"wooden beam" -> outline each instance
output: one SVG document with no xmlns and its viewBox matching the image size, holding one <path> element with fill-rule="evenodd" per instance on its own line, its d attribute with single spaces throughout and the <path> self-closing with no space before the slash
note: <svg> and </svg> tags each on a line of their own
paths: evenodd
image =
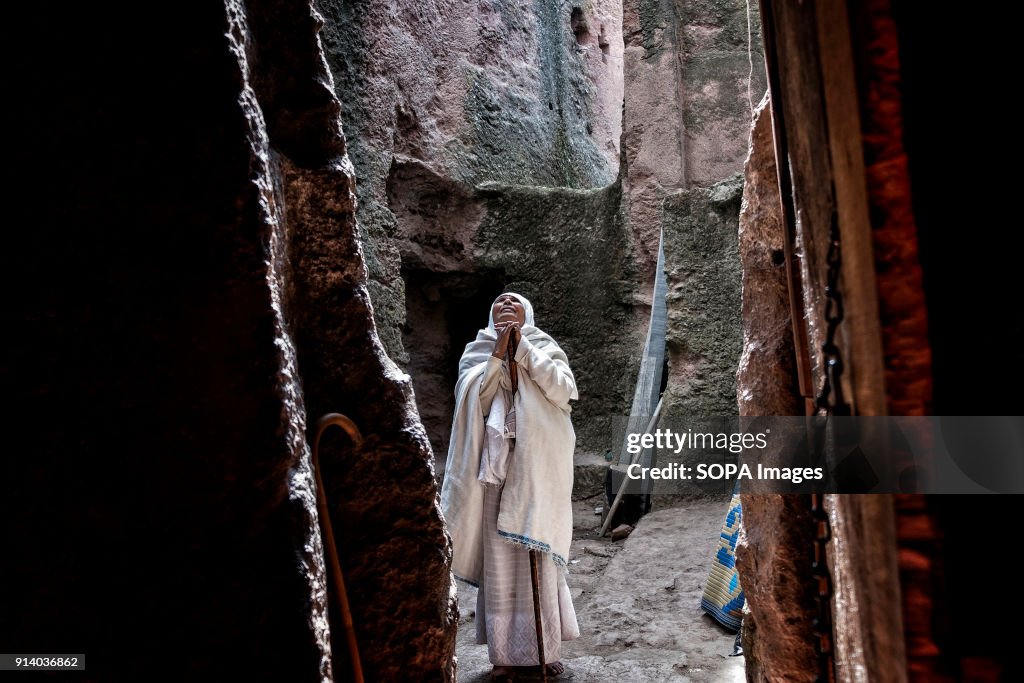
<svg viewBox="0 0 1024 683">
<path fill-rule="evenodd" d="M 830 163 L 832 174 L 835 208 L 838 214 L 842 259 L 841 288 L 845 311 L 842 346 L 847 367 L 850 393 L 853 397 L 854 415 L 885 415 L 887 411 L 884 375 L 883 350 L 864 160 L 860 108 L 846 2 L 816 2 L 817 29 Z"/>
<path fill-rule="evenodd" d="M 781 113 L 775 120 L 782 132 L 783 148 L 777 153 L 778 164 L 789 168 L 789 196 L 796 233 L 796 252 L 800 265 L 801 305 L 794 308 L 793 316 L 803 318 L 815 392 L 821 387 L 829 245 L 833 215 L 838 223 L 842 253 L 841 291 L 846 310 L 839 343 L 845 364 L 844 389 L 857 415 L 886 415 L 883 354 L 858 94 L 846 1 L 800 2 L 761 0 L 766 51 L 776 73 L 769 72 L 773 107 Z M 907 675 L 891 496 L 832 496 L 827 496 L 834 536 L 828 554 L 834 574 L 833 622 L 835 629 L 837 676 L 842 683 L 865 680 L 904 683 Z"/>
</svg>

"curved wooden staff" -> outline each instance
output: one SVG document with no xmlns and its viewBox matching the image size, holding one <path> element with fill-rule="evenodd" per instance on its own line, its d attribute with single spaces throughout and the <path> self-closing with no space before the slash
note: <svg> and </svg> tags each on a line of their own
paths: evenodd
<svg viewBox="0 0 1024 683">
<path fill-rule="evenodd" d="M 543 683 L 547 683 L 547 672 L 545 658 L 539 582 L 539 551 L 531 549 L 529 554 L 536 634 L 538 649 L 538 653 L 541 676 Z M 510 335 L 507 357 L 509 368 L 513 406 L 513 411 L 515 397 L 518 387 L 518 371 L 515 356 L 518 344 L 515 334 Z"/>
<path fill-rule="evenodd" d="M 322 525 L 326 554 L 332 578 L 335 585 L 335 594 L 349 651 L 355 683 L 364 683 L 363 675 L 353 622 L 329 513 L 319 462 L 319 445 L 322 434 L 329 426 L 339 426 L 346 432 L 357 449 L 361 446 L 363 439 L 357 426 L 350 418 L 338 413 L 329 413 L 320 418 L 317 423 L 312 453 L 313 465 L 317 489 L 317 504 L 319 516 Z"/>
</svg>

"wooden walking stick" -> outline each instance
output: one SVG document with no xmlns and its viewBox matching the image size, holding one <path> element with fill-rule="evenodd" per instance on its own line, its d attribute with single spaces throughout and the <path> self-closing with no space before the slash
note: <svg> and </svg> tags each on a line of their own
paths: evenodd
<svg viewBox="0 0 1024 683">
<path fill-rule="evenodd" d="M 531 549 L 529 553 L 531 576 L 531 582 L 534 610 L 536 635 L 541 678 L 543 683 L 547 683 L 547 673 L 544 650 L 542 615 L 539 582 L 539 551 Z M 511 385 L 511 390 L 513 406 L 518 387 L 518 372 L 515 357 L 518 343 L 514 332 L 510 337 L 507 355 Z"/>
<path fill-rule="evenodd" d="M 539 551 L 531 549 L 529 552 L 535 621 L 535 625 L 538 649 L 538 655 L 542 682 L 547 683 L 547 673 L 544 650 L 543 631 L 539 587 Z"/>
<path fill-rule="evenodd" d="M 323 535 L 327 558 L 335 588 L 335 594 L 350 657 L 354 681 L 360 683 L 364 680 L 350 607 L 332 527 L 319 465 L 319 445 L 322 434 L 331 425 L 342 427 L 357 448 L 362 444 L 362 437 L 358 427 L 350 418 L 338 413 L 330 413 L 323 416 L 317 423 L 312 453 L 312 457 L 317 489 L 317 504 L 319 517 L 323 527 Z"/>
</svg>

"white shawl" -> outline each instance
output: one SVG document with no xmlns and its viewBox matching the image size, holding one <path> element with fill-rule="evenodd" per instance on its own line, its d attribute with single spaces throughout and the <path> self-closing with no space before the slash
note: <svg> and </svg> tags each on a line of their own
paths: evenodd
<svg viewBox="0 0 1024 683">
<path fill-rule="evenodd" d="M 526 309 L 526 323 L 521 327 L 522 337 L 515 356 L 518 366 L 518 390 L 515 396 L 516 444 L 508 460 L 497 525 L 498 533 L 510 542 L 549 553 L 556 564 L 565 568 L 572 536 L 572 513 L 571 500 L 575 435 L 570 418 L 570 401 L 578 398 L 575 381 L 564 352 L 551 337 L 534 326 L 532 305 L 523 297 L 515 293 Z M 489 362 L 507 364 L 491 357 L 498 336 L 491 320 L 487 328 L 479 331 L 476 340 L 467 345 L 461 358 L 456 389 L 456 406 L 440 503 L 453 543 L 453 572 L 458 578 L 477 585 L 482 572 L 483 508 L 483 484 L 480 479 L 487 421 L 479 391 Z M 505 416 L 500 390 L 489 409 Z"/>
</svg>

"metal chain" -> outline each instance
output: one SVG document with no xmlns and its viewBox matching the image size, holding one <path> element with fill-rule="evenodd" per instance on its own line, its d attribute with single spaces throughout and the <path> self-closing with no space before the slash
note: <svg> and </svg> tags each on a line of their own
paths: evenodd
<svg viewBox="0 0 1024 683">
<path fill-rule="evenodd" d="M 815 528 L 815 536 L 812 563 L 812 574 L 815 580 L 815 597 L 816 615 L 812 622 L 815 638 L 815 649 L 819 662 L 818 683 L 832 683 L 835 679 L 831 611 L 832 581 L 827 562 L 826 547 L 831 538 L 831 530 L 828 515 L 824 507 L 824 494 L 814 493 L 810 495 L 812 517 Z"/>
<path fill-rule="evenodd" d="M 836 338 L 838 330 L 844 319 L 844 308 L 840 285 L 842 261 L 837 211 L 833 210 L 830 229 L 830 241 L 827 256 L 826 305 L 825 311 L 826 333 L 822 349 L 824 365 L 824 383 L 816 398 L 816 406 L 820 415 L 824 415 L 826 419 L 816 418 L 820 422 L 815 452 L 822 467 L 826 464 L 827 419 L 831 416 L 849 416 L 852 410 L 844 398 L 842 386 L 843 360 Z M 810 508 L 814 530 L 814 542 L 811 568 L 815 583 L 815 599 L 816 615 L 813 621 L 815 648 L 819 663 L 818 683 L 832 683 L 836 680 L 831 602 L 833 584 L 827 561 L 826 548 L 832 537 L 832 532 L 829 517 L 824 505 L 824 492 L 820 489 L 810 495 Z"/>
<path fill-rule="evenodd" d="M 844 319 L 845 312 L 840 287 L 840 279 L 842 263 L 837 211 L 833 208 L 830 230 L 830 241 L 827 256 L 826 303 L 825 316 L 826 326 L 826 339 L 822 347 L 824 366 L 824 380 L 822 388 L 816 398 L 816 404 L 819 411 L 823 411 L 826 415 L 847 416 L 851 415 L 851 410 L 843 395 L 841 378 L 844 370 L 844 365 L 840 349 L 836 341 L 837 331 Z"/>
</svg>

